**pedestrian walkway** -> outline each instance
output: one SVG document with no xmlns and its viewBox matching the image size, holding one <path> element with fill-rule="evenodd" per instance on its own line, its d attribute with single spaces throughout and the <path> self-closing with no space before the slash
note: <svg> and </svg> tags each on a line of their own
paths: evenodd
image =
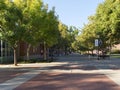
<svg viewBox="0 0 120 90">
<path fill-rule="evenodd" d="M 3 83 L 0 84 L 0 90 L 12 90 L 22 84 L 26 82 L 32 78 L 39 74 L 39 72 L 35 71 L 30 71 L 32 72 L 28 72 L 21 75 L 13 78 L 13 79 L 8 80 Z"/>
<path fill-rule="evenodd" d="M 119 64 L 120 62 L 118 59 L 110 60 L 90 60 L 86 57 L 76 54 L 67 56 L 61 57 L 59 57 L 57 62 L 48 63 L 24 64 L 19 64 L 18 68 L 11 65 L 0 65 L 1 66 L 0 71 L 0 73 L 3 73 L 3 75 L 0 74 L 1 79 L 0 82 L 0 90 L 120 90 L 120 68 Z"/>
</svg>

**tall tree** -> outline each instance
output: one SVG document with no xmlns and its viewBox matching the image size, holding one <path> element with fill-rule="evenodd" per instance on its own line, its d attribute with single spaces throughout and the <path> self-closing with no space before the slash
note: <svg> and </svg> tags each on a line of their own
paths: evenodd
<svg viewBox="0 0 120 90">
<path fill-rule="evenodd" d="M 43 2 L 40 0 L 31 0 L 33 1 L 29 0 L 25 0 L 27 1 L 23 1 L 24 5 L 23 12 L 22 12 L 24 17 L 23 22 L 25 25 L 26 32 L 24 34 L 24 40 L 22 40 L 28 44 L 26 55 L 27 53 L 27 60 L 29 60 L 29 55 L 30 47 L 33 46 L 38 46 L 36 45 L 40 44 L 40 40 L 43 40 L 39 38 L 41 38 L 41 35 L 40 34 L 43 28 L 44 21 L 43 16 L 44 18 L 43 9 L 45 9 L 43 6 Z"/>
<path fill-rule="evenodd" d="M 16 5 L 15 3 L 8 0 L 3 0 L 5 1 L 1 2 L 0 3 L 4 3 L 5 5 L 5 6 L 2 10 L 1 9 L 2 13 L 0 13 L 1 19 L 0 17 L 1 26 L 2 28 L 0 34 L 1 32 L 1 38 L 5 41 L 13 48 L 14 52 L 14 64 L 16 67 L 17 63 L 17 49 L 18 45 L 22 38 L 21 36 L 23 36 L 24 30 L 24 25 L 22 23 L 23 16 L 22 15 L 21 9 L 17 6 Z"/>
<path fill-rule="evenodd" d="M 120 22 L 120 1 L 118 0 L 105 0 L 105 2 L 104 2 L 98 6 L 95 16 L 96 16 L 96 19 L 95 20 L 97 24 L 100 28 L 102 33 L 106 39 L 106 42 L 109 43 L 113 44 L 118 43 L 119 43 L 120 38 L 119 37 L 120 34 L 119 31 L 120 26 L 119 28 Z"/>
<path fill-rule="evenodd" d="M 95 38 L 99 38 L 102 42 L 102 44 L 101 44 L 99 49 L 104 50 L 109 47 L 110 47 L 115 44 L 118 43 L 120 43 L 119 41 L 120 41 L 119 35 L 120 35 L 119 31 L 120 27 L 120 1 L 118 0 L 105 0 L 103 3 L 99 4 L 96 10 L 96 12 L 94 16 L 89 17 L 89 23 L 86 25 L 85 26 L 83 29 L 83 31 L 81 35 L 84 36 L 82 37 L 81 38 L 85 37 L 84 38 L 84 42 L 85 40 L 88 44 L 89 43 L 88 47 L 92 48 L 94 46 L 90 46 L 93 44 L 89 42 L 94 42 L 90 40 L 94 40 Z M 84 45 L 86 46 L 88 45 Z"/>
<path fill-rule="evenodd" d="M 42 31 L 42 35 L 41 35 L 43 40 L 44 46 L 44 58 L 45 60 L 47 56 L 46 55 L 46 51 L 47 47 L 51 47 L 57 43 L 58 41 L 59 32 L 58 27 L 58 18 L 55 14 L 55 9 L 53 6 L 52 10 L 48 11 L 48 12 L 45 18 L 45 23 L 44 21 L 45 25 L 44 23 L 44 29 Z"/>
</svg>

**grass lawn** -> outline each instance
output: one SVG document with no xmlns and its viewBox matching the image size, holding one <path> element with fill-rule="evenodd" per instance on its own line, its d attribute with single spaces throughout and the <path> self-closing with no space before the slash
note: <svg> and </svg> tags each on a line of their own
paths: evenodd
<svg viewBox="0 0 120 90">
<path fill-rule="evenodd" d="M 112 54 L 111 57 L 118 58 L 120 58 L 120 54 Z"/>
</svg>

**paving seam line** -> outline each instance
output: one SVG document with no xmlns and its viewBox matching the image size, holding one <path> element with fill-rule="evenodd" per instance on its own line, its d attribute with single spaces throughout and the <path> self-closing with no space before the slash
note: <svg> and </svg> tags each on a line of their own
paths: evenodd
<svg viewBox="0 0 120 90">
<path fill-rule="evenodd" d="M 109 74 L 103 73 L 104 74 L 110 79 L 116 83 L 116 84 L 120 86 L 120 73 Z"/>
<path fill-rule="evenodd" d="M 96 66 L 97 69 L 101 71 L 98 73 L 103 74 L 106 76 L 115 83 L 119 86 L 120 86 L 120 72 L 119 74 L 120 71 L 118 71 L 110 70 L 109 72 L 105 71 L 104 71 Z M 111 72 L 112 72 L 112 73 L 111 74 Z"/>
<path fill-rule="evenodd" d="M 12 79 L 8 80 L 3 83 L 0 84 L 0 90 L 12 90 L 17 87 L 31 79 L 41 73 L 40 72 L 40 71 L 33 70 L 35 71 L 26 72 L 28 73 L 23 73 L 23 74 Z"/>
</svg>

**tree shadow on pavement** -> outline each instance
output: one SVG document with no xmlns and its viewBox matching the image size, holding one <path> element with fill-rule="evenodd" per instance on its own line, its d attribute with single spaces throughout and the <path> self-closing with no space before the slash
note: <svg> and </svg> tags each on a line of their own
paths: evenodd
<svg viewBox="0 0 120 90">
<path fill-rule="evenodd" d="M 41 73 L 41 74 L 32 79 L 18 87 L 13 90 L 120 90 L 120 87 L 117 85 L 112 81 L 104 75 L 100 74 L 77 74 L 61 73 L 63 74 L 59 73 Z"/>
</svg>

